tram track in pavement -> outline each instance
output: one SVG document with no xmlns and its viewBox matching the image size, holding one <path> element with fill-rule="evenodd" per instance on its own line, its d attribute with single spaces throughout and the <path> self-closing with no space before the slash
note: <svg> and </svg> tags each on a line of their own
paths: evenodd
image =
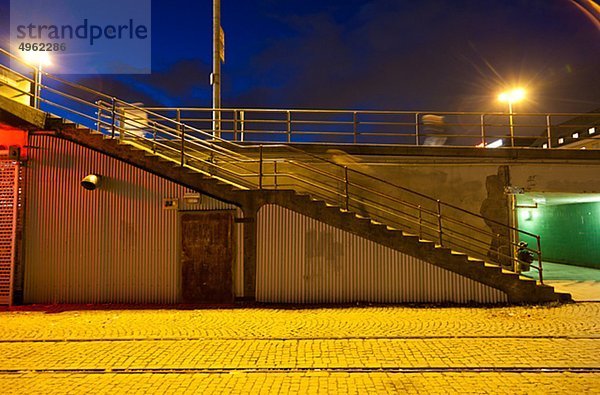
<svg viewBox="0 0 600 395">
<path fill-rule="evenodd" d="M 5 343 L 67 343 L 71 342 L 75 343 L 82 342 L 120 342 L 159 341 L 325 341 L 330 340 L 334 341 L 343 340 L 427 340 L 480 339 L 499 340 L 506 339 L 525 340 L 548 339 L 581 340 L 600 340 L 600 335 L 580 336 L 556 335 L 542 335 L 538 336 L 528 335 L 459 335 L 455 336 L 447 335 L 441 336 L 366 336 L 362 337 L 358 336 L 330 337 L 134 337 L 128 338 L 124 337 L 112 338 L 68 338 L 64 339 L 54 338 L 38 339 L 34 338 L 16 339 L 0 339 L 0 344 Z"/>
<path fill-rule="evenodd" d="M 542 374 L 553 373 L 570 373 L 583 374 L 588 373 L 593 374 L 600 373 L 600 367 L 480 367 L 450 367 L 440 368 L 418 367 L 387 367 L 375 368 L 359 367 L 355 368 L 349 367 L 313 367 L 309 368 L 259 368 L 255 369 L 243 368 L 170 368 L 166 369 L 160 368 L 106 369 L 85 368 L 79 369 L 0 369 L 0 374 L 89 374 L 207 374 L 226 374 L 238 372 L 247 374 L 282 373 L 302 373 L 319 372 L 342 373 L 373 373 L 377 372 L 384 373 L 538 373 Z"/>
</svg>

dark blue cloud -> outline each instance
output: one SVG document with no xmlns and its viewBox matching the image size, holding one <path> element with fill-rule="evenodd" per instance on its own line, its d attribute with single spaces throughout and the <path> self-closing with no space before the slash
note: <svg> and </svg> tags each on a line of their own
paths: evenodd
<svg viewBox="0 0 600 395">
<path fill-rule="evenodd" d="M 522 109 L 530 111 L 587 111 L 600 107 L 600 32 L 589 19 L 571 0 L 425 0 L 421 1 L 377 0 L 366 1 L 352 0 L 280 0 L 244 1 L 222 0 L 222 24 L 226 33 L 226 62 L 223 66 L 223 105 L 249 107 L 290 107 L 369 108 L 407 110 L 501 110 L 495 96 L 503 86 L 520 83 L 529 87 L 532 99 Z M 130 97 L 137 95 L 153 104 L 211 106 L 209 78 L 212 52 L 212 5 L 210 1 L 181 0 L 177 1 L 153 1 L 153 74 L 149 76 L 103 76 L 84 80 L 114 90 L 112 94 Z M 7 33 L 7 0 L 0 0 L 0 38 Z"/>
</svg>

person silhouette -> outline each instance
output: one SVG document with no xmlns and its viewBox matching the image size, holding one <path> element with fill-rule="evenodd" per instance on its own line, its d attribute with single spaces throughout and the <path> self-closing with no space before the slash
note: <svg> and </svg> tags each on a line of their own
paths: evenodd
<svg viewBox="0 0 600 395">
<path fill-rule="evenodd" d="M 444 116 L 437 115 L 431 114 L 426 114 L 422 116 L 423 129 L 425 138 L 423 145 L 432 146 L 440 146 L 444 145 L 448 137 L 444 135 L 446 131 L 446 126 Z"/>
</svg>

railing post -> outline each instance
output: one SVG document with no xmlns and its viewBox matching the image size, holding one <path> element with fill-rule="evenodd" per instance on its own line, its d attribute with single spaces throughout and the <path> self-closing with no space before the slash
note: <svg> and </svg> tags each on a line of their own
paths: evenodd
<svg viewBox="0 0 600 395">
<path fill-rule="evenodd" d="M 111 97 L 111 138 L 115 139 L 116 116 L 116 106 L 115 97 Z"/>
<path fill-rule="evenodd" d="M 263 186 L 263 144 L 259 145 L 259 189 L 262 190 Z"/>
<path fill-rule="evenodd" d="M 245 112 L 242 110 L 240 110 L 240 141 L 242 141 L 243 142 L 245 138 L 244 134 L 245 130 Z"/>
<path fill-rule="evenodd" d="M 178 109 L 176 109 L 176 119 L 177 125 L 176 124 L 176 129 L 181 135 L 181 111 L 178 107 Z"/>
<path fill-rule="evenodd" d="M 237 141 L 238 135 L 238 131 L 237 126 L 238 128 L 237 121 L 237 110 L 234 109 L 233 112 L 233 141 Z"/>
<path fill-rule="evenodd" d="M 274 174 L 274 189 L 277 190 L 278 186 L 277 169 L 277 160 L 274 160 L 273 164 Z"/>
<path fill-rule="evenodd" d="M 418 205 L 419 215 L 418 214 L 419 224 L 419 238 L 422 239 L 422 206 L 420 205 Z"/>
<path fill-rule="evenodd" d="M 353 112 L 353 143 L 357 144 L 358 128 L 358 114 L 355 110 L 355 112 Z"/>
<path fill-rule="evenodd" d="M 487 147 L 486 146 L 485 139 L 486 139 L 485 134 L 485 114 L 481 114 L 481 120 L 480 118 L 481 126 L 481 143 L 483 148 Z"/>
<path fill-rule="evenodd" d="M 288 109 L 287 114 L 287 142 L 290 143 L 291 141 L 291 113 Z"/>
<path fill-rule="evenodd" d="M 40 107 L 41 85 L 41 71 L 40 67 L 35 67 L 34 72 L 34 108 L 39 109 Z"/>
<path fill-rule="evenodd" d="M 153 153 L 156 153 L 156 135 L 157 131 L 156 122 L 153 121 L 152 123 L 153 137 Z"/>
<path fill-rule="evenodd" d="M 508 101 L 509 109 L 509 122 L 510 132 L 511 148 L 515 148 L 515 141 L 514 128 L 513 111 L 512 102 Z"/>
<path fill-rule="evenodd" d="M 538 260 L 538 270 L 540 282 L 540 284 L 543 284 L 543 274 L 542 259 L 542 255 L 541 244 L 540 235 L 536 235 L 537 242 Z"/>
<path fill-rule="evenodd" d="M 439 199 L 437 201 L 437 210 L 438 226 L 439 242 L 440 246 L 443 246 L 443 240 L 442 233 L 443 235 L 442 224 L 441 204 L 441 203 Z"/>
<path fill-rule="evenodd" d="M 548 149 L 552 148 L 552 144 L 551 127 L 551 116 L 549 113 L 546 117 L 547 137 L 547 147 Z"/>
<path fill-rule="evenodd" d="M 345 197 L 344 195 L 345 201 L 345 207 L 346 211 L 349 211 L 349 186 L 348 167 L 346 166 L 344 166 L 344 173 L 345 193 Z"/>
<path fill-rule="evenodd" d="M 181 145 L 180 149 L 181 153 L 181 160 L 180 164 L 182 168 L 185 164 L 185 155 L 184 151 L 185 141 L 185 125 L 180 125 Z"/>
<path fill-rule="evenodd" d="M 101 133 L 101 127 L 102 113 L 102 109 L 101 105 L 102 101 L 101 100 L 97 100 L 95 103 L 97 107 L 97 132 Z"/>
<path fill-rule="evenodd" d="M 420 145 L 419 140 L 420 129 L 419 120 L 419 113 L 415 113 L 415 141 L 417 146 L 419 146 Z"/>
</svg>

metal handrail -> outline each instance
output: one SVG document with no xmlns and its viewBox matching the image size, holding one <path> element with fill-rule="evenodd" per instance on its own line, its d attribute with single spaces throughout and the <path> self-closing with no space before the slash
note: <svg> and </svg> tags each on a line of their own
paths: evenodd
<svg viewBox="0 0 600 395">
<path fill-rule="evenodd" d="M 301 143 L 310 137 L 309 142 L 329 142 L 348 143 L 347 139 L 352 138 L 352 143 L 356 143 L 359 138 L 362 143 L 391 143 L 397 145 L 422 145 L 427 137 L 447 137 L 451 139 L 444 145 L 462 147 L 481 147 L 497 140 L 503 140 L 503 147 L 511 147 L 518 146 L 530 148 L 551 149 L 561 145 L 558 141 L 566 132 L 583 131 L 577 139 L 579 143 L 595 141 L 599 133 L 593 135 L 585 133 L 589 127 L 600 126 L 600 112 L 582 113 L 569 112 L 548 113 L 521 112 L 517 113 L 497 112 L 400 111 L 346 110 L 264 109 L 220 108 L 216 110 L 219 114 L 221 125 L 231 124 L 230 128 L 220 129 L 220 132 L 231 134 L 233 142 L 241 135 L 245 136 L 238 141 L 266 141 L 265 136 Z M 175 107 L 146 107 L 154 112 L 165 113 L 189 113 L 179 119 L 184 122 L 192 124 L 205 124 L 211 128 L 213 108 Z M 442 127 L 446 131 L 434 130 L 423 121 L 423 115 L 434 114 L 446 117 L 446 121 Z M 591 119 L 585 122 L 570 121 L 566 124 L 559 122 L 567 117 L 586 117 Z M 371 116 L 392 116 L 397 118 L 391 121 L 387 118 L 376 120 Z M 329 130 L 330 126 L 338 126 L 336 131 Z M 390 131 L 381 127 L 395 127 Z M 450 128 L 460 128 L 463 132 L 459 132 Z M 512 120 L 502 120 L 512 115 Z M 245 114 L 243 120 L 238 114 Z M 587 149 L 597 148 L 595 144 Z M 306 129 L 312 125 L 316 129 Z M 207 116 L 198 118 L 198 114 Z M 248 116 L 255 115 L 255 119 Z"/>
<path fill-rule="evenodd" d="M 439 246 L 469 251 L 485 259 L 482 252 L 473 249 L 471 236 L 449 226 L 449 224 L 465 227 L 492 238 L 499 238 L 503 236 L 453 217 L 446 213 L 450 208 L 472 218 L 499 226 L 509 235 L 514 232 L 536 238 L 538 249 L 529 249 L 538 255 L 540 282 L 543 282 L 540 236 L 512 227 L 385 180 L 288 145 L 242 145 L 232 142 L 206 130 L 189 125 L 181 115 L 185 108 L 174 109 L 178 115 L 176 119 L 157 113 L 155 109 L 135 105 L 90 88 L 76 84 L 43 72 L 43 77 L 47 80 L 64 85 L 78 93 L 74 94 L 39 82 L 37 78 L 30 80 L 39 85 L 33 90 L 36 94 L 43 92 L 58 96 L 58 101 L 40 94 L 36 101 L 47 113 L 58 109 L 86 121 L 95 121 L 94 129 L 126 142 L 133 136 L 137 144 L 155 153 L 161 149 L 160 154 L 184 166 L 245 188 L 258 189 L 281 189 L 281 179 L 288 179 L 296 192 L 309 191 L 315 197 L 336 205 L 342 200 L 342 208 L 360 213 L 362 205 L 370 208 L 368 215 L 375 220 L 402 228 L 418 226 L 420 236 L 424 234 L 423 229 L 436 235 Z M 500 264 L 507 260 L 515 264 L 517 260 L 512 251 L 518 242 L 507 238 L 508 253 L 495 252 L 495 261 Z M 258 112 L 283 112 L 289 125 L 291 112 L 328 114 L 330 110 L 272 110 L 262 109 Z M 265 149 L 283 149 L 288 155 L 276 159 L 264 158 Z M 410 112 L 368 111 L 363 114 L 416 114 Z M 419 203 L 413 203 L 396 196 L 403 193 L 418 199 Z M 373 183 L 383 188 L 391 189 L 394 193 L 385 193 L 371 187 Z M 25 65 L 32 68 L 34 74 L 41 71 L 21 61 Z M 145 115 L 141 118 L 132 115 L 132 111 Z M 459 244 L 446 239 L 464 241 Z M 0 52 L 15 57 L 0 48 Z M 230 121 L 221 118 L 222 125 Z M 272 167 L 273 171 L 266 171 L 266 167 Z M 145 136 L 149 131 L 153 137 Z M 334 110 L 339 113 L 346 113 L 341 110 Z M 88 114 L 94 110 L 94 117 Z M 427 203 L 435 208 L 425 207 Z M 354 117 L 360 112 L 352 112 Z M 290 159 L 293 153 L 297 158 Z"/>
</svg>

